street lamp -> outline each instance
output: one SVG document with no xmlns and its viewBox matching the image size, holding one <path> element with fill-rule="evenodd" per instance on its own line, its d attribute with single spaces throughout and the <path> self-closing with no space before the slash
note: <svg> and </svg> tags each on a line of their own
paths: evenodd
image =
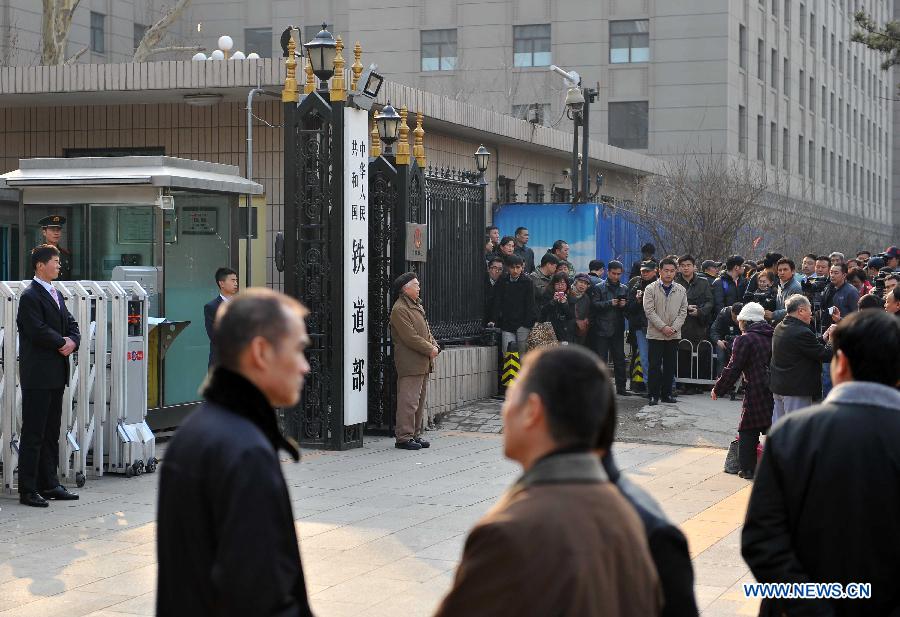
<svg viewBox="0 0 900 617">
<path fill-rule="evenodd" d="M 550 65 L 550 70 L 562 76 L 568 85 L 565 102 L 567 118 L 572 119 L 574 132 L 573 136 L 571 189 L 573 203 L 583 203 L 590 197 L 589 165 L 589 118 L 590 104 L 596 101 L 598 94 L 598 89 L 582 87 L 581 75 L 574 71 L 566 71 L 555 65 Z M 579 127 L 581 131 L 581 153 L 579 153 Z"/>
<path fill-rule="evenodd" d="M 307 51 L 307 56 L 312 67 L 313 72 L 318 79 L 324 82 L 331 78 L 334 74 L 334 68 L 333 64 L 336 54 L 336 41 L 323 22 L 322 29 L 313 40 L 304 44 L 304 47 Z"/>
<path fill-rule="evenodd" d="M 380 138 L 387 146 L 385 154 L 392 154 L 392 144 L 397 140 L 401 118 L 389 101 L 381 112 L 374 116 L 378 132 Z"/>
<path fill-rule="evenodd" d="M 480 182 L 483 186 L 487 184 L 484 175 L 488 167 L 490 152 L 481 144 L 474 154 L 476 167 L 480 174 Z"/>
</svg>

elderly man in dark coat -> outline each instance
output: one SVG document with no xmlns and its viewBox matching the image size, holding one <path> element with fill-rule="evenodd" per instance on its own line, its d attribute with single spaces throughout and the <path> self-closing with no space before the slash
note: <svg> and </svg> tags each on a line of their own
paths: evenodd
<svg viewBox="0 0 900 617">
<path fill-rule="evenodd" d="M 756 466 L 756 452 L 760 434 L 765 432 L 770 425 L 773 407 L 773 396 L 769 387 L 768 370 L 771 356 L 773 329 L 764 319 L 764 309 L 759 303 L 746 303 L 736 319 L 743 334 L 734 340 L 731 357 L 711 392 L 711 398 L 714 400 L 731 392 L 739 376 L 743 375 L 745 390 L 741 416 L 738 428 L 739 436 L 739 458 L 741 470 L 738 475 L 745 479 L 753 479 Z"/>
<path fill-rule="evenodd" d="M 609 376 L 596 356 L 580 346 L 545 347 L 527 354 L 521 374 L 507 393 L 503 411 L 505 455 L 521 464 L 525 473 L 469 533 L 452 588 L 437 611 L 438 617 L 514 615 L 518 617 L 651 617 L 660 614 L 661 600 L 659 581 L 639 516 L 610 481 L 593 450 L 605 413 L 605 406 L 596 404 L 611 397 Z"/>
<path fill-rule="evenodd" d="M 395 446 L 400 449 L 417 450 L 430 447 L 430 443 L 422 438 L 425 400 L 428 377 L 433 368 L 433 361 L 439 353 L 439 348 L 431 333 L 425 317 L 424 308 L 419 300 L 420 284 L 415 273 L 410 272 L 398 277 L 393 286 L 397 297 L 390 315 L 390 325 L 394 351 L 393 357 L 397 376 L 397 402 L 395 432 Z"/>
<path fill-rule="evenodd" d="M 309 368 L 303 352 L 309 341 L 303 319 L 306 311 L 296 300 L 268 289 L 250 289 L 232 299 L 218 315 L 214 333 L 219 358 L 204 391 L 205 402 L 183 422 L 168 446 L 161 468 L 157 530 L 158 578 L 156 613 L 159 617 L 190 615 L 245 616 L 312 616 L 307 597 L 289 493 L 282 472 L 278 451 L 285 450 L 297 462 L 300 452 L 279 433 L 274 407 L 296 406 Z"/>
<path fill-rule="evenodd" d="M 830 369 L 833 387 L 822 404 L 789 414 L 770 430 L 751 495 L 742 535 L 742 555 L 759 583 L 843 583 L 865 583 L 871 584 L 869 599 L 763 600 L 760 611 L 762 616 L 821 615 L 848 617 L 900 616 L 900 457 L 900 393 L 895 389 L 900 380 L 900 320 L 881 311 L 862 311 L 842 320 L 829 338 L 835 350 Z"/>
</svg>

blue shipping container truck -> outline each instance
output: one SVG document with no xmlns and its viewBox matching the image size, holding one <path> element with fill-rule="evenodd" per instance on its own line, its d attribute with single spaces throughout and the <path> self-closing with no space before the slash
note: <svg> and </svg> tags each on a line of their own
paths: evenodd
<svg viewBox="0 0 900 617">
<path fill-rule="evenodd" d="M 594 259 L 600 259 L 607 263 L 612 260 L 622 261 L 627 277 L 633 263 L 640 259 L 640 246 L 649 241 L 649 234 L 632 221 L 618 213 L 612 214 L 610 208 L 594 203 L 574 205 L 570 204 L 550 203 L 546 204 L 508 204 L 494 207 L 493 224 L 499 227 L 501 236 L 513 236 L 516 228 L 525 227 L 529 229 L 530 238 L 528 246 L 533 249 L 535 256 L 535 266 L 538 267 L 541 256 L 558 240 L 565 240 L 570 246 L 569 260 L 573 263 L 576 272 L 587 272 L 589 262 Z"/>
</svg>

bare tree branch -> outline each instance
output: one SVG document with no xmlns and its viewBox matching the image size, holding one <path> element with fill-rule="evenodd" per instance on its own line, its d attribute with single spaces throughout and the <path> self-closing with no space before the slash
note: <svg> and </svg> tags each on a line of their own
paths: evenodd
<svg viewBox="0 0 900 617">
<path fill-rule="evenodd" d="M 65 61 L 64 65 L 69 65 L 74 64 L 81 55 L 88 51 L 89 46 L 85 46 Z"/>
<path fill-rule="evenodd" d="M 158 54 L 173 52 L 195 52 L 203 51 L 205 48 L 201 46 L 165 46 L 163 47 L 157 47 L 152 49 L 147 52 L 147 57 Z"/>
<path fill-rule="evenodd" d="M 160 19 L 148 28 L 136 50 L 133 58 L 133 62 L 144 62 L 153 54 L 162 52 L 158 51 L 154 51 L 160 44 L 167 33 L 169 28 L 181 15 L 190 4 L 192 0 L 178 0 L 175 6 L 171 9 Z M 185 51 L 188 49 L 168 49 L 168 51 Z"/>
</svg>

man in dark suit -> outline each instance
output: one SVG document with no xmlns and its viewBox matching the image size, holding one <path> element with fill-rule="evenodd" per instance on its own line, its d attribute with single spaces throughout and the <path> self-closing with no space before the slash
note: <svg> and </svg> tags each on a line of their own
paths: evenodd
<svg viewBox="0 0 900 617">
<path fill-rule="evenodd" d="M 69 380 L 69 356 L 79 347 L 80 333 L 76 322 L 68 311 L 62 298 L 51 284 L 60 274 L 60 252 L 53 245 L 41 245 L 32 251 L 31 259 L 35 274 L 33 283 L 21 294 L 17 316 L 19 336 L 19 367 L 22 392 L 23 419 L 19 459 L 19 483 L 20 503 L 36 507 L 48 507 L 48 499 L 73 500 L 79 498 L 60 485 L 57 474 L 63 392 Z"/>
<path fill-rule="evenodd" d="M 869 599 L 763 599 L 760 615 L 894 616 L 900 614 L 900 503 L 900 466 L 896 452 L 900 437 L 900 393 L 895 389 L 900 379 L 900 321 L 881 311 L 861 311 L 842 319 L 830 336 L 834 351 L 830 366 L 833 388 L 821 404 L 788 414 L 771 428 L 757 472 L 742 533 L 742 554 L 758 583 L 870 583 Z"/>
<path fill-rule="evenodd" d="M 522 464 L 524 474 L 474 527 L 468 537 L 453 585 L 437 612 L 437 617 L 504 615 L 523 617 L 569 616 L 650 617 L 660 614 L 661 598 L 659 581 L 639 516 L 611 482 L 593 451 L 606 410 L 596 402 L 610 399 L 612 386 L 607 372 L 596 355 L 580 346 L 543 347 L 526 355 L 522 371 L 508 391 L 503 411 L 505 456 Z"/>
<path fill-rule="evenodd" d="M 621 473 L 614 460 L 611 450 L 615 435 L 616 421 L 616 399 L 610 391 L 606 404 L 608 412 L 598 438 L 596 451 L 610 480 L 633 507 L 642 521 L 652 557 L 658 573 L 663 594 L 663 606 L 661 617 L 696 617 L 698 613 L 694 592 L 694 575 L 687 541 L 683 533 L 665 514 L 650 494 Z"/>
<path fill-rule="evenodd" d="M 216 283 L 219 290 L 219 295 L 204 306 L 204 314 L 206 331 L 210 342 L 210 349 L 208 363 L 210 368 L 216 363 L 217 358 L 213 333 L 216 314 L 220 306 L 223 302 L 227 302 L 238 292 L 239 288 L 237 273 L 233 270 L 224 266 L 216 270 L 215 277 Z"/>
</svg>

